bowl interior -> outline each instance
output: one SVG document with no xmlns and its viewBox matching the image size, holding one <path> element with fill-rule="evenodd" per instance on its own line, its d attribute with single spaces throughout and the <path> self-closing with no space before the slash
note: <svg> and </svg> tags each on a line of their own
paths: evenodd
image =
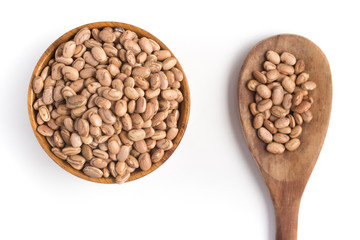
<svg viewBox="0 0 360 240">
<path fill-rule="evenodd" d="M 74 37 L 78 30 L 84 27 L 91 29 L 95 28 L 114 27 L 123 27 L 124 29 L 133 31 L 137 33 L 139 37 L 146 37 L 152 39 L 158 43 L 162 49 L 171 50 L 156 37 L 142 29 L 128 24 L 116 22 L 99 22 L 95 23 L 92 23 L 80 26 L 66 33 L 60 37 L 53 43 L 49 46 L 39 60 L 34 69 L 30 82 L 28 92 L 28 112 L 32 128 L 38 141 L 47 154 L 60 166 L 67 171 L 75 175 L 76 176 L 86 180 L 101 183 L 115 183 L 115 178 L 92 178 L 87 176 L 81 171 L 73 169 L 67 162 L 60 159 L 51 152 L 51 147 L 44 136 L 40 135 L 36 130 L 37 126 L 35 110 L 33 108 L 33 104 L 35 100 L 35 95 L 32 89 L 32 79 L 41 73 L 42 69 L 46 66 L 50 59 L 54 57 L 55 51 L 60 44 L 69 40 Z M 190 112 L 190 95 L 189 88 L 186 76 L 178 60 L 176 66 L 183 72 L 184 78 L 181 84 L 181 90 L 183 94 L 184 100 L 179 107 L 180 116 L 178 122 L 179 133 L 173 141 L 173 147 L 165 153 L 162 159 L 158 162 L 152 165 L 150 169 L 146 171 L 137 170 L 132 173 L 128 181 L 135 180 L 152 172 L 164 163 L 173 153 L 179 144 L 186 130 Z"/>
</svg>

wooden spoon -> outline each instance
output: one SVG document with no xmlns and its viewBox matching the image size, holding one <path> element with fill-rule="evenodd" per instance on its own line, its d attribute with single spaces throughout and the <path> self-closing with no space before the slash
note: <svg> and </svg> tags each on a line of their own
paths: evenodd
<svg viewBox="0 0 360 240">
<path fill-rule="evenodd" d="M 250 52 L 245 60 L 240 72 L 238 84 L 238 98 L 240 118 L 244 135 L 254 159 L 264 179 L 270 193 L 273 202 L 276 218 L 276 240 L 297 240 L 297 233 L 298 213 L 301 198 L 307 182 L 315 165 L 324 141 L 328 127 L 331 112 L 332 94 L 332 84 L 330 68 L 326 57 L 319 47 L 309 40 L 297 35 L 283 34 L 271 37 L 258 43 Z M 254 128 L 252 126 L 252 118 L 249 108 L 249 104 L 254 101 L 254 93 L 248 90 L 246 86 L 247 81 L 251 79 L 253 70 L 263 70 L 262 65 L 265 60 L 265 53 L 269 50 L 273 50 L 279 53 L 287 51 L 295 55 L 297 59 L 303 59 L 306 65 L 305 72 L 309 73 L 311 80 L 316 82 L 317 88 L 310 93 L 314 100 L 311 110 L 314 116 L 312 122 L 303 124 L 303 131 L 300 137 L 301 145 L 296 151 L 292 152 L 286 151 L 280 155 L 275 155 L 265 151 L 266 144 L 259 139 Z"/>
</svg>

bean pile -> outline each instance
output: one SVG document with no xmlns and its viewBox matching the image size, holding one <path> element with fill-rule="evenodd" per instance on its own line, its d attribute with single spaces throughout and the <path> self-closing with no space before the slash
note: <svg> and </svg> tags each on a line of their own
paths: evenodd
<svg viewBox="0 0 360 240">
<path fill-rule="evenodd" d="M 118 27 L 114 28 L 107 27 L 102 29 L 92 29 L 84 28 L 78 31 L 74 38 L 60 45 L 55 52 L 55 56 L 42 71 L 40 75 L 35 77 L 32 82 L 32 87 L 36 97 L 33 107 L 37 112 L 36 120 L 38 125 L 37 130 L 41 135 L 45 136 L 52 148 L 52 152 L 61 159 L 68 162 L 74 169 L 81 171 L 88 176 L 96 178 L 107 177 L 114 177 L 117 183 L 124 183 L 136 169 L 145 171 L 150 169 L 153 163 L 160 161 L 167 150 L 171 149 L 173 145 L 172 141 L 178 134 L 179 105 L 183 100 L 183 95 L 180 89 L 183 73 L 175 66 L 177 61 L 168 50 L 164 50 L 153 40 L 145 37 L 139 38 L 135 32 Z"/>
<path fill-rule="evenodd" d="M 316 88 L 316 83 L 309 79 L 309 74 L 305 72 L 305 62 L 302 60 L 297 60 L 295 56 L 288 52 L 283 52 L 280 56 L 277 52 L 269 50 L 266 54 L 266 60 L 263 64 L 264 71 L 254 71 L 252 74 L 254 78 L 248 81 L 247 86 L 249 90 L 255 92 L 255 101 L 249 105 L 250 111 L 253 116 L 253 127 L 257 130 L 257 134 L 260 139 L 267 144 L 266 148 L 268 152 L 275 154 L 282 154 L 285 150 L 294 151 L 299 148 L 300 144 L 299 136 L 301 135 L 303 122 L 308 123 L 312 120 L 313 116 L 310 110 L 313 103 L 313 98 L 308 94 Z"/>
</svg>

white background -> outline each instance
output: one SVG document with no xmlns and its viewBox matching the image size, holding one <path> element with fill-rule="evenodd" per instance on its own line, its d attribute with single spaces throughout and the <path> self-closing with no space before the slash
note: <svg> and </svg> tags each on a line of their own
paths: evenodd
<svg viewBox="0 0 360 240">
<path fill-rule="evenodd" d="M 303 35 L 316 43 L 328 57 L 333 77 L 333 108 L 328 134 L 317 164 L 304 193 L 300 209 L 298 235 L 298 240 L 339 239 L 360 239 L 359 226 L 360 203 L 359 190 L 360 177 L 359 136 L 359 97 L 360 15 L 355 1 L 249 1 L 107 1 L 10 1 L 1 6 L 0 97 L 1 121 L 0 128 L 0 182 L 1 186 L 0 205 L 0 239 L 230 239 L 273 240 L 275 233 L 274 213 L 269 195 L 242 135 L 237 113 L 236 93 L 237 77 L 242 63 L 249 50 L 260 40 L 279 33 L 293 33 Z M 176 152 L 162 167 L 144 178 L 122 185 L 103 185 L 84 181 L 64 171 L 47 156 L 36 140 L 29 123 L 27 112 L 27 87 L 35 64 L 47 47 L 57 38 L 69 30 L 86 23 L 109 20 L 129 23 L 140 27 L 154 34 L 170 48 L 182 64 L 189 82 L 192 100 L 190 120 L 186 134 Z"/>
</svg>

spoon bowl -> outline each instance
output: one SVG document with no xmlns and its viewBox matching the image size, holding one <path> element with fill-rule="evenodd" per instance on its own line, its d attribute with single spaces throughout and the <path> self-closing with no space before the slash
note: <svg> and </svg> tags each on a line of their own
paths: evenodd
<svg viewBox="0 0 360 240">
<path fill-rule="evenodd" d="M 267 186 L 273 202 L 276 218 L 276 240 L 297 240 L 297 228 L 298 212 L 301 198 L 307 182 L 315 165 L 325 139 L 326 134 L 328 127 L 330 118 L 332 98 L 332 84 L 330 68 L 326 57 L 319 47 L 309 40 L 301 36 L 288 34 L 281 34 L 266 39 L 257 44 L 250 52 L 244 62 L 239 75 L 238 86 L 238 104 L 241 123 L 244 135 L 254 159 L 262 175 Z M 301 145 L 297 150 L 292 152 L 286 151 L 282 154 L 278 155 L 272 154 L 266 151 L 266 144 L 259 139 L 252 125 L 252 117 L 248 107 L 252 103 L 254 98 L 254 93 L 248 90 L 246 86 L 248 80 L 252 79 L 252 72 L 256 70 L 262 71 L 262 65 L 265 60 L 265 53 L 269 50 L 273 50 L 279 53 L 286 51 L 291 53 L 298 59 L 303 59 L 306 65 L 305 72 L 309 73 L 310 79 L 317 84 L 317 88 L 311 92 L 314 102 L 311 109 L 314 116 L 311 122 L 304 124 L 302 133 L 300 137 Z"/>
</svg>

